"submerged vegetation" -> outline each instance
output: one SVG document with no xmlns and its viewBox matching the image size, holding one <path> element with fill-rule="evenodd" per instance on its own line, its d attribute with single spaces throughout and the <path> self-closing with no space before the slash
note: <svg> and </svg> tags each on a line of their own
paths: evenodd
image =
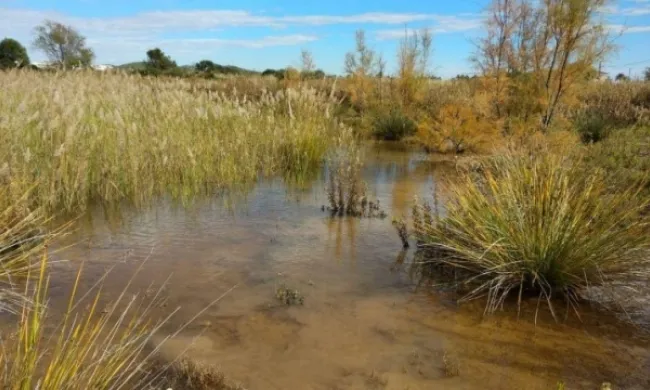
<svg viewBox="0 0 650 390">
<path fill-rule="evenodd" d="M 275 296 L 277 300 L 278 300 L 283 304 L 288 306 L 295 305 L 304 305 L 304 296 L 298 290 L 290 288 L 284 285 L 280 285 L 276 290 Z"/>
</svg>

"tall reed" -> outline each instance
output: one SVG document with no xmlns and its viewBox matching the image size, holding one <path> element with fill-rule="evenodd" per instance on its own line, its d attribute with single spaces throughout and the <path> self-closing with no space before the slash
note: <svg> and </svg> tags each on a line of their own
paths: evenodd
<svg viewBox="0 0 650 390">
<path fill-rule="evenodd" d="M 91 202 L 111 202 L 126 200 L 139 204 L 159 194 L 167 193 L 181 199 L 255 181 L 259 175 L 288 174 L 300 175 L 317 167 L 324 158 L 329 147 L 341 130 L 329 113 L 334 111 L 329 96 L 308 88 L 281 90 L 274 93 L 264 92 L 252 102 L 247 96 L 227 96 L 219 92 L 199 91 L 184 79 L 149 79 L 131 75 L 73 72 L 53 74 L 24 71 L 0 72 L 0 172 L 4 182 L 37 184 L 30 196 L 34 203 L 49 210 L 77 211 L 85 209 Z"/>
</svg>

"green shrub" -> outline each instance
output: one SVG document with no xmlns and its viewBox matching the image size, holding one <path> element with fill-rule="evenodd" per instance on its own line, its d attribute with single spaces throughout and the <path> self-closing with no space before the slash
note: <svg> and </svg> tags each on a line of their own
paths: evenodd
<svg viewBox="0 0 650 390">
<path fill-rule="evenodd" d="M 601 114 L 594 114 L 592 115 L 585 115 L 576 120 L 576 128 L 582 142 L 587 144 L 599 142 L 608 136 L 610 128 L 608 124 Z"/>
<path fill-rule="evenodd" d="M 646 196 L 650 194 L 650 141 L 650 126 L 616 130 L 615 134 L 598 144 L 587 146 L 582 165 L 588 169 L 598 168 L 604 171 L 606 179 L 610 192 L 616 192 L 623 188 L 635 185 L 642 185 Z"/>
<path fill-rule="evenodd" d="M 4 38 L 0 43 L 0 69 L 4 69 L 28 66 L 30 63 L 29 57 L 25 48 L 16 40 L 9 38 Z"/>
<path fill-rule="evenodd" d="M 408 117 L 399 111 L 395 110 L 391 110 L 388 114 L 380 114 L 374 121 L 374 135 L 379 139 L 393 141 L 400 140 L 405 137 L 414 135 L 417 130 L 417 124 Z"/>
</svg>

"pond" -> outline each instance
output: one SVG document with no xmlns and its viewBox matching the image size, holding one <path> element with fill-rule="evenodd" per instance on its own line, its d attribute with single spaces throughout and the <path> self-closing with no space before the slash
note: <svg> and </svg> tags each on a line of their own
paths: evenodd
<svg viewBox="0 0 650 390">
<path fill-rule="evenodd" d="M 106 218 L 103 210 L 96 210 L 80 219 L 75 232 L 68 238 L 76 244 L 55 255 L 69 261 L 56 266 L 64 271 L 85 260 L 84 280 L 91 285 L 109 268 L 114 268 L 104 285 L 107 299 L 118 294 L 136 269 L 146 259 L 131 288 L 145 293 L 169 280 L 161 292 L 166 302 L 157 309 L 162 316 L 179 306 L 180 310 L 166 325 L 164 331 L 173 332 L 231 287 L 237 287 L 161 348 L 170 359 L 185 351 L 189 358 L 218 366 L 228 378 L 250 389 L 511 389 L 556 389 L 561 381 L 569 388 L 597 389 L 605 381 L 626 388 L 650 388 L 650 347 L 643 333 L 618 322 L 613 317 L 588 307 L 582 312 L 581 322 L 572 314 L 560 325 L 543 313 L 534 323 L 535 302 L 525 302 L 521 314 L 508 307 L 491 317 L 484 317 L 481 300 L 457 306 L 458 293 L 442 288 L 426 288 L 418 283 L 417 274 L 409 265 L 412 253 L 403 251 L 390 217 L 408 215 L 415 196 L 429 200 L 440 174 L 453 168 L 453 164 L 432 160 L 429 156 L 404 148 L 373 146 L 367 148 L 363 173 L 370 197 L 377 199 L 389 218 L 332 217 L 321 207 L 327 203 L 324 175 L 298 188 L 279 180 L 263 181 L 239 201 L 226 204 L 222 197 L 200 202 L 187 210 L 165 201 L 143 210 L 122 209 L 119 217 Z M 63 304 L 74 273 L 57 271 L 52 278 L 52 302 Z M 285 306 L 274 297 L 280 285 L 298 290 L 304 298 L 304 305 Z"/>
</svg>

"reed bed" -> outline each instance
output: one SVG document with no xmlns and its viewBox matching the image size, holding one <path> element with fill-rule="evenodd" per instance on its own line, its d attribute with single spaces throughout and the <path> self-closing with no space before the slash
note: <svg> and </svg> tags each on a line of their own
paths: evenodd
<svg viewBox="0 0 650 390">
<path fill-rule="evenodd" d="M 441 217 L 432 214 L 431 208 L 419 207 L 415 216 L 414 228 L 420 250 L 426 255 L 423 261 L 451 267 L 457 271 L 456 277 L 468 291 L 464 300 L 487 296 L 486 314 L 496 311 L 508 297 L 516 297 L 519 303 L 526 296 L 532 296 L 548 305 L 555 316 L 553 301 L 561 297 L 575 309 L 589 287 L 618 285 L 633 286 L 636 281 L 647 280 L 650 269 L 648 219 L 643 213 L 649 198 L 640 195 L 641 186 L 632 185 L 611 194 L 601 171 L 584 169 L 568 158 L 547 153 L 539 155 L 508 155 L 495 158 L 484 164 L 481 170 L 463 176 L 450 185 L 447 194 L 446 213 Z"/>
<path fill-rule="evenodd" d="M 23 183 L 36 186 L 30 194 L 32 204 L 42 206 L 48 211 L 82 211 L 94 202 L 114 202 L 126 200 L 139 205 L 159 194 L 168 194 L 181 199 L 255 181 L 261 175 L 285 174 L 299 176 L 317 168 L 324 158 L 330 145 L 343 130 L 332 117 L 333 104 L 328 95 L 309 88 L 287 89 L 271 93 L 265 92 L 253 102 L 245 96 L 226 96 L 222 92 L 201 91 L 182 79 L 155 79 L 123 74 L 103 74 L 80 72 L 56 73 L 13 71 L 0 73 L 0 171 L 1 183 Z"/>
</svg>

